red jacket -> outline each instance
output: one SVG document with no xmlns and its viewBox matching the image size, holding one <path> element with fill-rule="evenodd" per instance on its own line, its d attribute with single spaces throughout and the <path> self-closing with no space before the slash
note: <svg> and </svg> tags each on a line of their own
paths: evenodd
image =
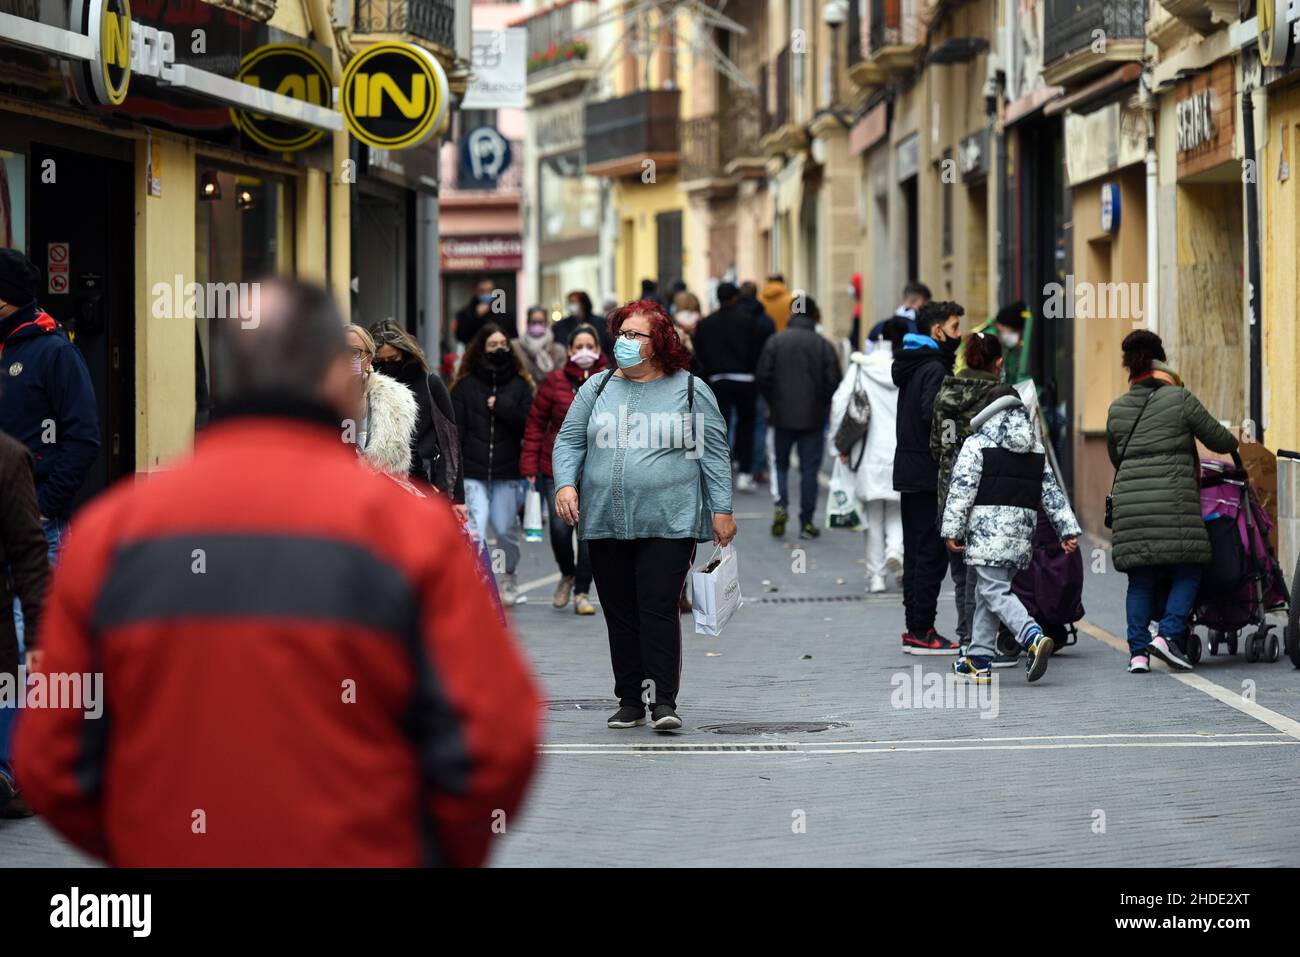
<svg viewBox="0 0 1300 957">
<path fill-rule="evenodd" d="M 121 484 L 80 513 L 61 559 L 43 619 L 41 669 L 50 673 L 104 672 L 105 714 L 96 721 L 71 708 L 26 710 L 15 738 L 15 767 L 31 805 L 71 842 L 120 866 L 356 866 L 479 865 L 521 799 L 535 763 L 541 712 L 537 689 L 493 607 L 448 505 L 437 497 L 417 498 L 364 467 L 322 412 L 314 422 L 305 413 L 227 418 L 203 432 L 192 457 L 143 481 Z"/>
<path fill-rule="evenodd" d="M 548 374 L 538 389 L 531 406 L 524 435 L 520 461 L 520 473 L 523 477 L 541 475 L 553 478 L 552 453 L 555 440 L 578 390 L 587 379 L 608 369 L 602 354 L 589 369 L 583 370 L 570 362 Z"/>
</svg>

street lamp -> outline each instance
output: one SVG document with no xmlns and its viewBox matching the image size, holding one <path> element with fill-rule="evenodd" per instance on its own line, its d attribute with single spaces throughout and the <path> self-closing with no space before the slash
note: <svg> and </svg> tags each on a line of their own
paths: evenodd
<svg viewBox="0 0 1300 957">
<path fill-rule="evenodd" d="M 828 106 L 833 109 L 838 101 L 838 31 L 848 18 L 848 0 L 829 0 L 822 8 L 822 20 L 830 30 L 831 48 L 828 66 L 829 74 L 826 81 L 826 89 Z"/>
</svg>

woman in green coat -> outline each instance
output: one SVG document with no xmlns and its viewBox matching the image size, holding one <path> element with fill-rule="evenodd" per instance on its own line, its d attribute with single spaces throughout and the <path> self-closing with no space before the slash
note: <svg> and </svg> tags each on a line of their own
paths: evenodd
<svg viewBox="0 0 1300 957">
<path fill-rule="evenodd" d="M 1149 655 L 1154 655 L 1176 667 L 1189 670 L 1193 667 L 1180 647 L 1185 638 L 1203 567 L 1211 558 L 1210 544 L 1201 512 L 1197 439 L 1215 453 L 1235 451 L 1238 441 L 1212 417 L 1192 393 L 1165 370 L 1166 355 L 1159 336 L 1143 329 L 1130 333 L 1122 343 L 1123 363 L 1130 376 L 1130 390 L 1110 404 L 1107 426 L 1108 453 L 1117 471 L 1112 496 L 1113 561 L 1117 569 L 1129 575 L 1126 605 L 1131 673 L 1149 672 Z M 1169 593 L 1155 638 L 1148 633 L 1160 580 L 1169 581 Z"/>
</svg>

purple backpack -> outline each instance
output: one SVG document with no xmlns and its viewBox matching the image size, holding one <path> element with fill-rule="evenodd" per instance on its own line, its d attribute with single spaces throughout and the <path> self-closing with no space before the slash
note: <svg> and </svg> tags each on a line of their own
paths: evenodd
<svg viewBox="0 0 1300 957">
<path fill-rule="evenodd" d="M 1045 511 L 1039 508 L 1033 540 L 1033 550 L 1030 565 L 1016 574 L 1012 582 L 1012 589 L 1035 621 L 1045 626 L 1071 624 L 1081 619 L 1085 613 L 1082 601 L 1083 585 L 1083 563 L 1081 550 L 1068 555 L 1062 550 L 1059 539 Z"/>
</svg>

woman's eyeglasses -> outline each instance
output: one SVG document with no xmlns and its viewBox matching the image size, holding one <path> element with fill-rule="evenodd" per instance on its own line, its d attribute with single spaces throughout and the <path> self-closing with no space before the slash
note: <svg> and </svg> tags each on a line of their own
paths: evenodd
<svg viewBox="0 0 1300 957">
<path fill-rule="evenodd" d="M 363 349 L 352 349 L 350 352 L 350 357 L 354 360 L 363 360 L 371 354 Z"/>
<path fill-rule="evenodd" d="M 652 338 L 651 334 L 642 333 L 631 330 L 624 330 L 619 332 L 619 337 L 629 341 L 635 341 L 640 338 L 643 338 L 648 340 Z"/>
</svg>

